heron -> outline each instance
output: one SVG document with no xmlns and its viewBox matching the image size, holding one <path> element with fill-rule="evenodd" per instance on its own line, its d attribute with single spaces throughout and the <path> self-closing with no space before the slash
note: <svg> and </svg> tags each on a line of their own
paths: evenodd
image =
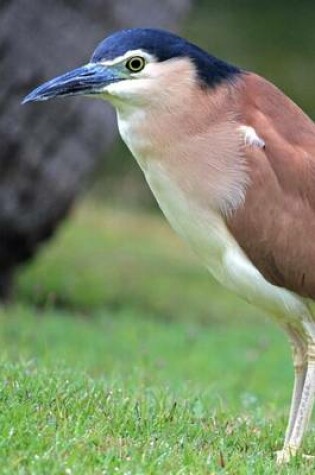
<svg viewBox="0 0 315 475">
<path fill-rule="evenodd" d="M 120 135 L 139 165 L 161 209 L 173 228 L 193 249 L 203 264 L 220 283 L 245 299 L 267 311 L 288 337 L 292 350 L 295 377 L 289 419 L 282 449 L 277 452 L 277 462 L 286 463 L 299 452 L 311 415 L 315 394 L 315 321 L 311 303 L 315 298 L 315 124 L 297 105 L 272 83 L 251 71 L 235 66 L 208 53 L 196 45 L 173 33 L 157 29 L 137 28 L 116 32 L 100 43 L 87 64 L 48 81 L 28 94 L 23 102 L 42 101 L 58 97 L 81 95 L 103 99 L 112 104 L 116 110 Z"/>
</svg>

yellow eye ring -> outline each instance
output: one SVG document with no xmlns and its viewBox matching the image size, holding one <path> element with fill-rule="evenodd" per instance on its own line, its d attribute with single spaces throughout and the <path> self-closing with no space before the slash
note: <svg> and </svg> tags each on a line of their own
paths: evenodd
<svg viewBox="0 0 315 475">
<path fill-rule="evenodd" d="M 136 56 L 131 58 L 126 62 L 126 66 L 129 71 L 135 73 L 139 72 L 144 68 L 146 63 L 144 58 L 140 56 Z"/>
</svg>

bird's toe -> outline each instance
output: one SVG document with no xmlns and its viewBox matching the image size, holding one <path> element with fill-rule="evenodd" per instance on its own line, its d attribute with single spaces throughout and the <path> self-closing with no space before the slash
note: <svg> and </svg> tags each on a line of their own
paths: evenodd
<svg viewBox="0 0 315 475">
<path fill-rule="evenodd" d="M 279 465 L 288 463 L 291 459 L 292 457 L 296 456 L 297 452 L 297 449 L 294 447 L 284 447 L 283 449 L 276 452 L 276 463 Z"/>
<path fill-rule="evenodd" d="M 276 463 L 279 465 L 289 463 L 291 459 L 297 455 L 297 449 L 294 447 L 286 447 L 276 452 Z M 315 456 L 311 455 L 303 454 L 301 454 L 302 459 L 308 461 L 312 463 L 314 463 L 315 459 Z"/>
<path fill-rule="evenodd" d="M 306 461 L 314 462 L 315 460 L 315 456 L 313 455 L 302 454 L 303 461 L 304 460 L 308 460 Z"/>
</svg>

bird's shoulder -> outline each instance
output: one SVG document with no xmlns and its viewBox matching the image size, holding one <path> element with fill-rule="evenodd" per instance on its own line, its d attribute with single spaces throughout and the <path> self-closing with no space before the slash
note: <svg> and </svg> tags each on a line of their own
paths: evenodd
<svg viewBox="0 0 315 475">
<path fill-rule="evenodd" d="M 252 73 L 244 75 L 237 86 L 238 116 L 241 124 L 253 128 L 258 137 L 262 139 L 263 147 L 244 143 L 243 152 L 249 172 L 250 183 L 247 189 L 244 203 L 227 220 L 228 227 L 248 257 L 269 282 L 289 289 L 303 296 L 315 298 L 315 126 L 312 120 L 292 101 L 276 87 L 266 80 Z"/>
</svg>

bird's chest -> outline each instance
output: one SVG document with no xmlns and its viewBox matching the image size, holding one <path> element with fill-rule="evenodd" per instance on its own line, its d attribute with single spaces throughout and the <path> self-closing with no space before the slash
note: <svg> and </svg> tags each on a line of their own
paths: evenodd
<svg viewBox="0 0 315 475">
<path fill-rule="evenodd" d="M 224 269 L 223 268 L 224 255 L 227 245 L 227 235 L 225 226 L 222 217 L 212 208 L 210 202 L 208 207 L 204 207 L 191 195 L 187 191 L 182 189 L 176 179 L 158 162 L 151 161 L 144 172 L 147 181 L 159 205 L 165 216 L 175 231 L 185 240 L 218 280 L 222 281 Z"/>
<path fill-rule="evenodd" d="M 200 142 L 194 138 L 183 137 L 175 143 L 169 136 L 167 129 L 174 130 L 171 124 L 155 124 L 154 129 L 148 126 L 152 121 L 146 121 L 142 112 L 126 120 L 118 116 L 120 134 L 139 164 L 152 191 L 161 209 L 173 228 L 191 247 L 217 279 L 223 283 L 226 279 L 225 256 L 227 249 L 234 245 L 234 241 L 227 229 L 220 208 L 220 204 L 225 205 L 224 197 L 231 193 L 229 181 L 224 182 L 224 169 L 220 169 L 220 163 L 229 160 L 228 153 L 233 153 L 232 147 L 227 151 L 224 144 L 228 142 L 223 130 L 214 130 L 211 139 L 206 142 L 201 138 Z M 233 198 L 235 202 L 240 199 L 240 193 L 236 192 Z"/>
<path fill-rule="evenodd" d="M 194 138 L 190 140 L 184 137 L 178 146 L 166 146 L 163 137 L 159 138 L 144 124 L 138 128 L 137 120 L 129 121 L 119 120 L 119 128 L 122 137 L 137 160 L 160 207 L 174 229 L 192 248 L 215 278 L 225 286 L 250 301 L 260 305 L 267 310 L 283 316 L 299 314 L 301 303 L 295 295 L 288 291 L 269 284 L 244 253 L 226 225 L 224 215 L 243 203 L 246 193 L 246 175 L 238 154 L 238 140 L 234 133 L 233 126 L 213 129 L 211 140 L 201 137 L 201 144 Z"/>
</svg>

